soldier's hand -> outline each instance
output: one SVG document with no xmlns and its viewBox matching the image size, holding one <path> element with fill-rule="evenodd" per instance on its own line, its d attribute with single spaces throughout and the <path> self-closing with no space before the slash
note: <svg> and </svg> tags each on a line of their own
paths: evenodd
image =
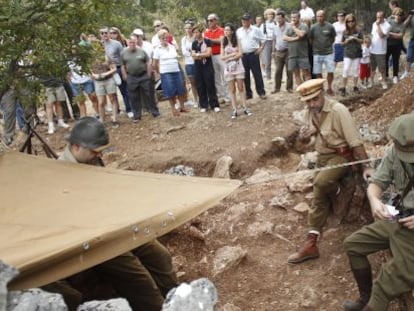
<svg viewBox="0 0 414 311">
<path fill-rule="evenodd" d="M 407 228 L 411 230 L 414 230 L 414 216 L 408 216 L 410 217 L 406 217 L 398 220 L 399 224 L 400 223 Z"/>
<path fill-rule="evenodd" d="M 315 128 L 312 128 L 308 126 L 302 126 L 299 131 L 299 135 L 298 138 L 303 141 L 308 140 L 309 140 L 312 135 L 316 132 Z"/>
<path fill-rule="evenodd" d="M 382 201 L 378 199 L 373 199 L 375 200 L 370 200 L 371 209 L 373 217 L 377 219 L 386 220 L 391 218 L 392 216 L 388 211 L 386 207 L 382 202 Z"/>
<path fill-rule="evenodd" d="M 373 168 L 369 167 L 364 167 L 363 172 L 363 177 L 366 182 L 370 176 L 371 177 L 373 174 L 375 170 Z"/>
</svg>

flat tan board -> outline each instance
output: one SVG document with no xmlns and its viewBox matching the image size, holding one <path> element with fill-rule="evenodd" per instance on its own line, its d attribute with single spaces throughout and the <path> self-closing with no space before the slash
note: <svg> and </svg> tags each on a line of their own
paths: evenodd
<svg viewBox="0 0 414 311">
<path fill-rule="evenodd" d="M 10 289 L 20 289 L 44 285 L 84 270 L 136 247 L 181 225 L 216 204 L 240 185 L 239 181 L 207 178 L 181 177 L 158 174 L 117 170 L 65 162 L 27 155 L 15 152 L 11 152 L 0 156 L 0 259 L 18 269 L 21 273 L 10 285 Z"/>
</svg>

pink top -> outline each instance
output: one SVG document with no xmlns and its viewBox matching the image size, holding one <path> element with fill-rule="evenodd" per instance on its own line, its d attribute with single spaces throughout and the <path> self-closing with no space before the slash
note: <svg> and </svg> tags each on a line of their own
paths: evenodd
<svg viewBox="0 0 414 311">
<path fill-rule="evenodd" d="M 225 62 L 225 67 L 224 74 L 225 76 L 234 75 L 239 75 L 244 73 L 245 71 L 241 58 L 236 61 L 238 63 L 237 64 L 234 71 L 229 72 L 228 67 L 229 67 L 228 64 L 232 61 Z M 238 52 L 238 46 L 234 47 L 231 46 L 231 44 L 227 44 L 227 45 L 224 50 L 224 54 L 227 55 L 233 53 Z"/>
</svg>

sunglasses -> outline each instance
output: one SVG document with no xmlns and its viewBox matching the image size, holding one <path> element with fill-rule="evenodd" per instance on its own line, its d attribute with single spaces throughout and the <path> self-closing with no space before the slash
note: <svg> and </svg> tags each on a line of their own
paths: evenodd
<svg viewBox="0 0 414 311">
<path fill-rule="evenodd" d="M 108 34 L 108 32 L 106 31 L 101 31 L 100 33 L 101 35 Z"/>
</svg>

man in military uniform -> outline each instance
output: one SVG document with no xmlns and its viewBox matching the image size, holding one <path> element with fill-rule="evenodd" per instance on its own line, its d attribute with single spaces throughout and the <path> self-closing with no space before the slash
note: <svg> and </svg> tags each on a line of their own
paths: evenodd
<svg viewBox="0 0 414 311">
<path fill-rule="evenodd" d="M 133 310 L 157 311 L 161 310 L 164 298 L 170 289 L 177 286 L 178 282 L 172 264 L 171 256 L 166 248 L 155 239 L 129 252 L 125 253 L 98 265 L 93 268 L 97 273 L 99 278 L 109 281 L 120 297 L 127 299 L 130 305 Z M 94 164 L 104 166 L 101 157 L 102 151 L 109 147 L 109 138 L 108 133 L 104 125 L 96 119 L 92 117 L 84 117 L 77 122 L 73 128 L 68 139 L 69 144 L 59 159 L 75 163 Z M 52 286 L 48 291 L 54 291 Z M 71 293 L 70 297 L 77 297 Z M 65 292 L 62 293 L 65 299 Z"/>
<path fill-rule="evenodd" d="M 360 294 L 358 302 L 344 302 L 344 310 L 365 310 L 386 311 L 390 301 L 404 293 L 411 291 L 414 285 L 414 191 L 410 181 L 414 175 L 414 113 L 399 116 L 391 125 L 388 132 L 394 143 L 387 151 L 381 163 L 371 178 L 367 193 L 373 216 L 378 220 L 373 223 L 364 227 L 347 238 L 344 244 Z M 374 284 L 372 284 L 372 277 L 370 264 L 367 258 L 368 255 L 384 249 L 390 249 L 394 257 L 383 265 Z M 401 196 L 405 195 L 401 200 L 401 204 L 396 208 L 401 212 L 397 216 L 398 222 L 392 216 L 388 208 L 381 200 L 382 192 L 388 188 L 392 183 L 397 191 Z"/>
<path fill-rule="evenodd" d="M 308 110 L 305 119 L 306 125 L 300 128 L 299 139 L 308 143 L 314 135 L 315 148 L 318 153 L 317 167 L 337 165 L 356 160 L 368 159 L 361 138 L 351 114 L 345 106 L 335 101 L 325 98 L 323 89 L 324 79 L 312 79 L 301 84 L 297 89 L 301 96 L 301 100 L 306 102 Z M 318 172 L 315 176 L 313 183 L 313 190 L 314 198 L 308 216 L 309 231 L 304 245 L 287 258 L 289 263 L 300 263 L 306 260 L 320 257 L 317 242 L 328 217 L 330 204 L 330 195 L 339 192 L 339 180 L 349 173 L 350 167 L 345 166 Z M 369 176 L 372 170 L 367 164 L 363 172 L 365 179 Z"/>
</svg>

